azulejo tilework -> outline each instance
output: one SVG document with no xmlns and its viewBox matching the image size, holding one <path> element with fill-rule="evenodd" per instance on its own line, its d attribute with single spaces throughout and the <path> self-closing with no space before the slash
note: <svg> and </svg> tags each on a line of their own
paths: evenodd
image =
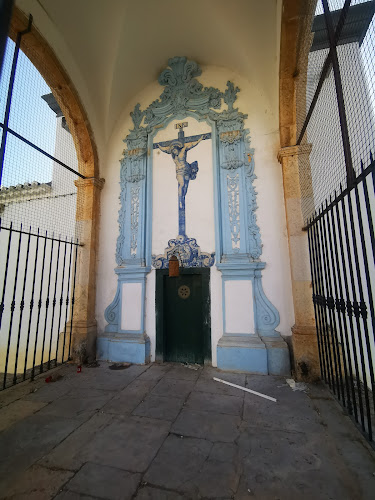
<svg viewBox="0 0 375 500">
<path fill-rule="evenodd" d="M 211 267 L 215 261 L 215 253 L 210 254 L 210 253 L 201 252 L 200 248 L 197 244 L 196 239 L 187 237 L 186 235 L 181 235 L 174 239 L 168 240 L 168 246 L 163 255 L 152 256 L 152 265 L 157 269 L 165 269 L 169 267 L 169 260 L 174 255 L 178 258 L 179 262 L 182 267 Z"/>
</svg>

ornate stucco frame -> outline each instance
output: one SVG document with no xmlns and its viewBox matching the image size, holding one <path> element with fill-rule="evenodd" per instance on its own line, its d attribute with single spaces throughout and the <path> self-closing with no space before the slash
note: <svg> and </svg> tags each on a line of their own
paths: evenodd
<svg viewBox="0 0 375 500">
<path fill-rule="evenodd" d="M 206 122 L 211 128 L 213 154 L 216 266 L 223 274 L 223 296 L 226 281 L 250 280 L 252 284 L 252 296 L 248 297 L 249 306 L 254 308 L 254 332 L 250 332 L 244 346 L 245 337 L 226 333 L 225 302 L 223 297 L 223 314 L 224 334 L 218 346 L 218 358 L 224 367 L 233 368 L 233 340 L 238 337 L 241 362 L 240 370 L 248 363 L 247 354 L 254 347 L 257 356 L 261 356 L 260 369 L 255 370 L 267 373 L 267 344 L 261 341 L 260 337 L 273 338 L 282 341 L 275 329 L 279 323 L 279 313 L 263 293 L 261 272 L 266 263 L 260 261 L 262 249 L 260 233 L 256 220 L 256 205 L 254 149 L 250 147 L 250 131 L 243 126 L 247 116 L 233 106 L 240 89 L 228 80 L 225 92 L 212 87 L 205 87 L 195 78 L 202 73 L 197 63 L 184 57 L 176 57 L 168 60 L 168 67 L 159 76 L 159 83 L 165 87 L 160 97 L 142 111 L 138 103 L 131 114 L 134 127 L 124 140 L 127 147 L 121 160 L 120 182 L 121 186 L 119 220 L 119 234 L 116 250 L 118 285 L 116 296 L 104 313 L 108 323 L 105 333 L 99 343 L 99 356 L 106 359 L 116 356 L 114 345 L 111 345 L 111 336 L 115 335 L 117 342 L 133 342 L 136 334 L 142 347 L 134 358 L 147 360 L 150 352 L 149 339 L 144 330 L 144 304 L 139 304 L 140 330 L 121 330 L 121 291 L 124 283 L 138 279 L 142 287 L 142 301 L 145 295 L 145 276 L 160 260 L 153 258 L 151 250 L 152 232 L 152 160 L 153 140 L 158 131 L 164 128 L 173 120 L 182 120 L 189 117 Z M 192 267 L 211 267 L 214 262 L 202 251 L 203 257 L 190 262 Z M 230 346 L 225 343 L 230 336 Z M 223 102 L 228 108 L 222 110 Z M 170 239 L 165 256 L 170 248 Z M 126 348 L 117 350 L 126 353 Z M 167 259 L 161 259 L 166 265 Z M 129 352 L 135 350 L 133 345 Z"/>
</svg>

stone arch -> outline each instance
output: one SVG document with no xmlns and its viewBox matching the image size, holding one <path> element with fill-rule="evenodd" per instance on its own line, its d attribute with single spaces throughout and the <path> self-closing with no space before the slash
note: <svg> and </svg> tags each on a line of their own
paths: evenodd
<svg viewBox="0 0 375 500">
<path fill-rule="evenodd" d="M 279 87 L 279 113 L 280 149 L 278 159 L 282 166 L 285 205 L 291 267 L 292 288 L 295 318 L 295 323 L 292 329 L 292 335 L 294 371 L 298 379 L 316 380 L 320 377 L 319 362 L 315 321 L 311 289 L 311 280 L 307 233 L 303 231 L 304 223 L 301 204 L 302 195 L 300 185 L 300 162 L 308 162 L 307 158 L 311 150 L 311 144 L 296 145 L 298 119 L 297 106 L 304 108 L 306 91 L 304 73 L 307 69 L 311 24 L 315 9 L 315 3 L 302 0 L 283 0 L 283 6 L 281 24 Z M 308 372 L 307 377 L 303 371 L 302 366 L 307 366 Z"/>
<path fill-rule="evenodd" d="M 97 327 L 95 316 L 96 290 L 96 259 L 100 193 L 105 180 L 99 178 L 99 168 L 97 151 L 92 130 L 79 96 L 72 82 L 50 46 L 33 25 L 31 31 L 24 36 L 21 41 L 21 49 L 40 73 L 50 88 L 65 117 L 74 141 L 78 162 L 79 172 L 86 177 L 75 181 L 80 202 L 76 212 L 76 220 L 80 222 L 81 230 L 81 236 L 77 264 L 74 311 L 72 329 L 73 358 L 80 361 L 91 360 L 95 359 Z M 10 24 L 9 37 L 15 40 L 18 32 L 25 30 L 28 25 L 28 18 L 15 6 Z"/>
</svg>

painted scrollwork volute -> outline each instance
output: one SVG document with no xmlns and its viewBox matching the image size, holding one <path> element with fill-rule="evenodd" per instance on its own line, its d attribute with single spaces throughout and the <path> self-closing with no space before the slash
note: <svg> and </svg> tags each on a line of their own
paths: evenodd
<svg viewBox="0 0 375 500">
<path fill-rule="evenodd" d="M 275 329 L 280 324 L 280 317 L 278 311 L 268 299 L 263 290 L 262 283 L 261 270 L 255 271 L 254 288 L 254 292 L 256 303 L 256 328 L 258 334 L 266 336 L 276 334 Z"/>
<path fill-rule="evenodd" d="M 117 326 L 118 318 L 118 307 L 120 299 L 120 289 L 118 288 L 114 299 L 111 304 L 107 307 L 104 313 L 105 320 L 106 320 L 109 325 L 107 325 L 106 331 L 110 330 L 110 326 L 112 325 Z"/>
</svg>

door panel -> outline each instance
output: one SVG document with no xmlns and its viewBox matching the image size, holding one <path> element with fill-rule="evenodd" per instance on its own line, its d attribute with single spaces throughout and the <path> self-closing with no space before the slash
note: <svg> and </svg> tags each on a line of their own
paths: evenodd
<svg viewBox="0 0 375 500">
<path fill-rule="evenodd" d="M 204 359 L 203 309 L 202 282 L 202 275 L 187 274 L 176 277 L 165 277 L 164 282 L 164 324 L 166 337 L 165 352 L 165 360 L 176 362 L 203 363 Z"/>
</svg>

